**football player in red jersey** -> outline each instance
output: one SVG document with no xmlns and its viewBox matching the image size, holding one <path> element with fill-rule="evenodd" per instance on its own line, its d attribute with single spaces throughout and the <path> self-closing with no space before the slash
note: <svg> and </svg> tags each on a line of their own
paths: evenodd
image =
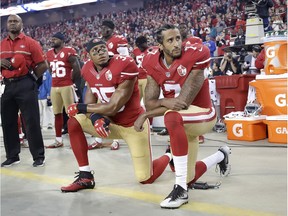
<svg viewBox="0 0 288 216">
<path fill-rule="evenodd" d="M 105 40 L 107 45 L 108 51 L 114 54 L 119 54 L 127 56 L 129 55 L 128 44 L 128 43 L 127 39 L 123 36 L 114 34 L 114 32 L 115 24 L 110 20 L 103 20 L 101 28 L 101 31 L 103 39 Z"/>
<path fill-rule="evenodd" d="M 46 146 L 46 148 L 57 148 L 63 146 L 62 134 L 63 120 L 63 107 L 65 107 L 66 112 L 69 105 L 75 102 L 74 92 L 73 85 L 73 80 L 79 79 L 81 70 L 80 65 L 75 48 L 64 46 L 64 36 L 60 31 L 52 36 L 51 43 L 53 48 L 48 50 L 46 55 L 49 62 L 52 73 L 51 101 L 53 105 L 53 110 L 55 117 L 55 126 L 56 138 L 54 143 L 50 145 Z"/>
<path fill-rule="evenodd" d="M 198 178 L 204 174 L 209 167 L 205 162 L 201 161 L 196 163 L 198 148 L 198 136 L 211 130 L 216 121 L 216 113 L 211 103 L 209 91 L 208 80 L 204 78 L 204 69 L 210 62 L 210 56 L 209 49 L 201 44 L 195 44 L 183 46 L 179 29 L 173 25 L 166 24 L 159 29 L 156 34 L 159 45 L 159 52 L 148 54 L 144 57 L 143 67 L 147 72 L 147 83 L 145 91 L 145 100 L 146 112 L 141 114 L 134 124 L 135 130 L 140 131 L 145 130 L 147 118 L 164 115 L 164 123 L 169 133 L 175 171 L 176 180 L 172 192 L 159 204 L 163 208 L 178 208 L 182 205 L 188 203 L 188 195 L 187 186 L 195 182 Z M 219 163 L 221 172 L 226 173 L 228 166 L 228 158 L 230 151 L 228 146 L 218 148 L 217 156 L 210 158 L 209 163 Z M 160 89 L 162 89 L 164 97 L 163 99 L 159 99 Z"/>
<path fill-rule="evenodd" d="M 128 43 L 127 39 L 124 36 L 120 35 L 114 34 L 115 24 L 110 20 L 103 20 L 101 27 L 101 32 L 103 39 L 106 43 L 108 50 L 111 55 L 118 54 L 120 54 L 124 56 L 129 56 Z M 118 150 L 119 148 L 119 144 L 118 140 L 113 140 L 112 144 L 111 145 L 108 143 L 104 144 L 102 139 L 97 137 L 93 143 L 88 145 L 88 149 L 90 150 L 104 147 L 105 146 L 110 146 L 111 150 Z"/>
<path fill-rule="evenodd" d="M 142 68 L 142 62 L 145 55 L 150 52 L 154 52 L 152 51 L 159 48 L 155 46 L 153 47 L 149 47 L 148 44 L 147 38 L 144 36 L 139 36 L 135 41 L 136 47 L 133 49 L 132 56 L 135 60 L 139 69 L 138 81 L 138 85 L 140 92 L 140 100 L 144 97 L 144 93 L 147 81 L 147 75 L 146 71 Z"/>
<path fill-rule="evenodd" d="M 178 28 L 180 32 L 182 39 L 182 44 L 183 46 L 190 45 L 196 43 L 202 44 L 202 39 L 198 37 L 194 36 L 190 34 L 189 35 L 189 30 L 186 23 L 180 23 L 178 26 Z M 167 130 L 167 128 L 164 128 L 163 130 L 158 133 L 158 135 L 167 135 L 170 133 Z M 199 143 L 204 143 L 204 136 L 202 135 L 200 135 L 198 139 L 199 139 Z"/>
<path fill-rule="evenodd" d="M 144 122 L 145 128 L 141 133 L 135 131 L 133 125 L 138 116 L 144 111 L 140 104 L 139 90 L 137 85 L 138 69 L 134 59 L 128 56 L 116 55 L 109 57 L 107 47 L 105 41 L 98 39 L 93 39 L 85 45 L 91 59 L 83 67 L 81 72 L 83 77 L 87 83 L 87 89 L 85 97 L 85 104 L 72 104 L 68 109 L 68 114 L 70 118 L 68 121 L 68 131 L 72 149 L 79 165 L 79 175 L 76 181 L 69 185 L 61 188 L 62 192 L 75 192 L 82 189 L 92 189 L 95 185 L 94 178 L 90 170 L 88 159 L 88 150 L 87 141 L 84 132 L 96 136 L 104 138 L 124 139 L 130 150 L 131 155 L 137 180 L 144 184 L 152 183 L 163 173 L 171 158 L 171 154 L 167 153 L 156 160 L 152 161 L 150 142 L 149 120 Z M 99 99 L 100 103 L 96 103 Z"/>
<path fill-rule="evenodd" d="M 140 36 L 136 38 L 135 43 L 137 47 L 135 47 L 132 53 L 132 56 L 136 62 L 139 70 L 138 81 L 138 85 L 140 92 L 140 102 L 143 98 L 144 101 L 144 94 L 147 81 L 147 75 L 146 71 L 142 68 L 142 62 L 145 55 L 150 52 L 154 52 L 158 50 L 158 48 L 157 46 L 153 46 L 149 47 L 147 38 L 144 36 Z M 152 131 L 152 123 L 153 119 L 151 118 L 149 119 L 150 123 L 150 127 Z"/>
<path fill-rule="evenodd" d="M 189 34 L 189 30 L 186 23 L 180 23 L 178 27 L 182 38 L 182 45 L 184 46 L 193 44 L 197 43 L 201 44 L 203 43 L 201 38 L 194 36 Z M 204 143 L 204 137 L 203 135 L 199 135 L 199 142 L 200 144 Z"/>
<path fill-rule="evenodd" d="M 194 36 L 190 34 L 189 35 L 189 30 L 186 23 L 180 23 L 178 27 L 182 38 L 182 42 L 183 46 L 196 43 L 202 44 L 202 39 L 198 37 Z"/>
</svg>

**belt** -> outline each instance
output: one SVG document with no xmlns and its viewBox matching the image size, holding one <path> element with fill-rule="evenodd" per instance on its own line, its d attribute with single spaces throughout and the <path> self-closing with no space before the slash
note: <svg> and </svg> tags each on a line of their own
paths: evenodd
<svg viewBox="0 0 288 216">
<path fill-rule="evenodd" d="M 29 77 L 29 76 L 27 73 L 26 75 L 17 77 L 6 78 L 2 79 L 4 80 L 4 84 L 7 83 L 12 82 L 16 82 Z"/>
</svg>

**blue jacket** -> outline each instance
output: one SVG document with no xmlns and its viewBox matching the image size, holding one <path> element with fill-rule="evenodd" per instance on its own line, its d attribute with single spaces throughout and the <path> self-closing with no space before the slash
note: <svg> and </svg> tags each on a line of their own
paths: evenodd
<svg viewBox="0 0 288 216">
<path fill-rule="evenodd" d="M 39 91 L 38 95 L 38 99 L 47 99 L 48 96 L 50 96 L 51 87 L 52 83 L 52 77 L 49 71 L 47 70 L 46 70 L 43 75 L 43 79 L 42 83 L 39 87 L 38 89 Z"/>
<path fill-rule="evenodd" d="M 210 57 L 214 57 L 214 53 L 216 49 L 216 43 L 214 41 L 210 40 L 211 41 L 207 41 L 203 42 L 203 45 L 205 45 L 209 48 L 210 52 Z"/>
</svg>

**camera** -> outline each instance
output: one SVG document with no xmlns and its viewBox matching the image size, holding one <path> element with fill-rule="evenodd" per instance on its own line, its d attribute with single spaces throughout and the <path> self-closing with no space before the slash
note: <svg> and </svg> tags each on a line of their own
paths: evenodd
<svg viewBox="0 0 288 216">
<path fill-rule="evenodd" d="M 239 59 L 240 60 L 238 61 L 243 63 L 246 55 L 248 54 L 245 48 L 242 48 L 238 53 L 240 57 Z"/>
</svg>

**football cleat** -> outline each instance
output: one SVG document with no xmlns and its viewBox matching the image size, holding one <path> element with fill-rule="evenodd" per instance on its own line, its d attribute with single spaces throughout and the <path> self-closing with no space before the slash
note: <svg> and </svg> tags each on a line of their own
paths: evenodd
<svg viewBox="0 0 288 216">
<path fill-rule="evenodd" d="M 199 144 L 205 143 L 204 142 L 204 137 L 205 136 L 201 135 L 199 137 Z"/>
<path fill-rule="evenodd" d="M 188 191 L 183 188 L 180 186 L 176 184 L 175 184 L 172 191 L 171 192 L 160 204 L 161 208 L 172 209 L 176 209 L 180 207 L 180 206 L 188 203 Z"/>
<path fill-rule="evenodd" d="M 95 140 L 92 144 L 88 145 L 88 150 L 98 149 L 103 148 L 103 144 L 96 141 Z"/>
<path fill-rule="evenodd" d="M 226 176 L 231 173 L 230 172 L 231 168 L 229 164 L 229 156 L 231 153 L 231 149 L 227 146 L 222 146 L 217 150 L 223 153 L 224 155 L 224 159 L 220 162 L 218 163 L 216 167 L 216 171 L 218 170 L 217 167 L 218 165 L 220 170 L 220 175 Z"/>
<path fill-rule="evenodd" d="M 118 150 L 120 147 L 120 145 L 118 141 L 116 140 L 114 140 L 111 145 L 110 148 L 112 150 Z"/>
<path fill-rule="evenodd" d="M 20 139 L 20 146 L 23 148 L 29 148 L 28 142 L 27 139 L 21 138 Z"/>
<path fill-rule="evenodd" d="M 75 173 L 76 174 L 78 174 L 74 177 L 77 178 L 73 183 L 67 186 L 65 186 L 61 187 L 61 191 L 64 192 L 76 192 L 83 189 L 92 189 L 95 187 L 95 183 L 93 174 L 90 172 L 80 171 Z"/>
<path fill-rule="evenodd" d="M 172 159 L 169 161 L 169 165 L 172 172 L 175 172 L 175 170 L 173 158 Z M 174 157 L 173 156 L 171 152 L 170 145 L 168 145 L 165 153 L 170 153 L 172 157 Z"/>
<path fill-rule="evenodd" d="M 52 144 L 44 147 L 49 148 L 56 148 L 63 147 L 64 146 L 63 142 L 58 142 L 60 141 L 54 140 L 56 141 Z"/>
<path fill-rule="evenodd" d="M 165 127 L 163 130 L 157 133 L 157 135 L 165 136 L 170 134 L 169 133 L 167 129 Z"/>
</svg>

